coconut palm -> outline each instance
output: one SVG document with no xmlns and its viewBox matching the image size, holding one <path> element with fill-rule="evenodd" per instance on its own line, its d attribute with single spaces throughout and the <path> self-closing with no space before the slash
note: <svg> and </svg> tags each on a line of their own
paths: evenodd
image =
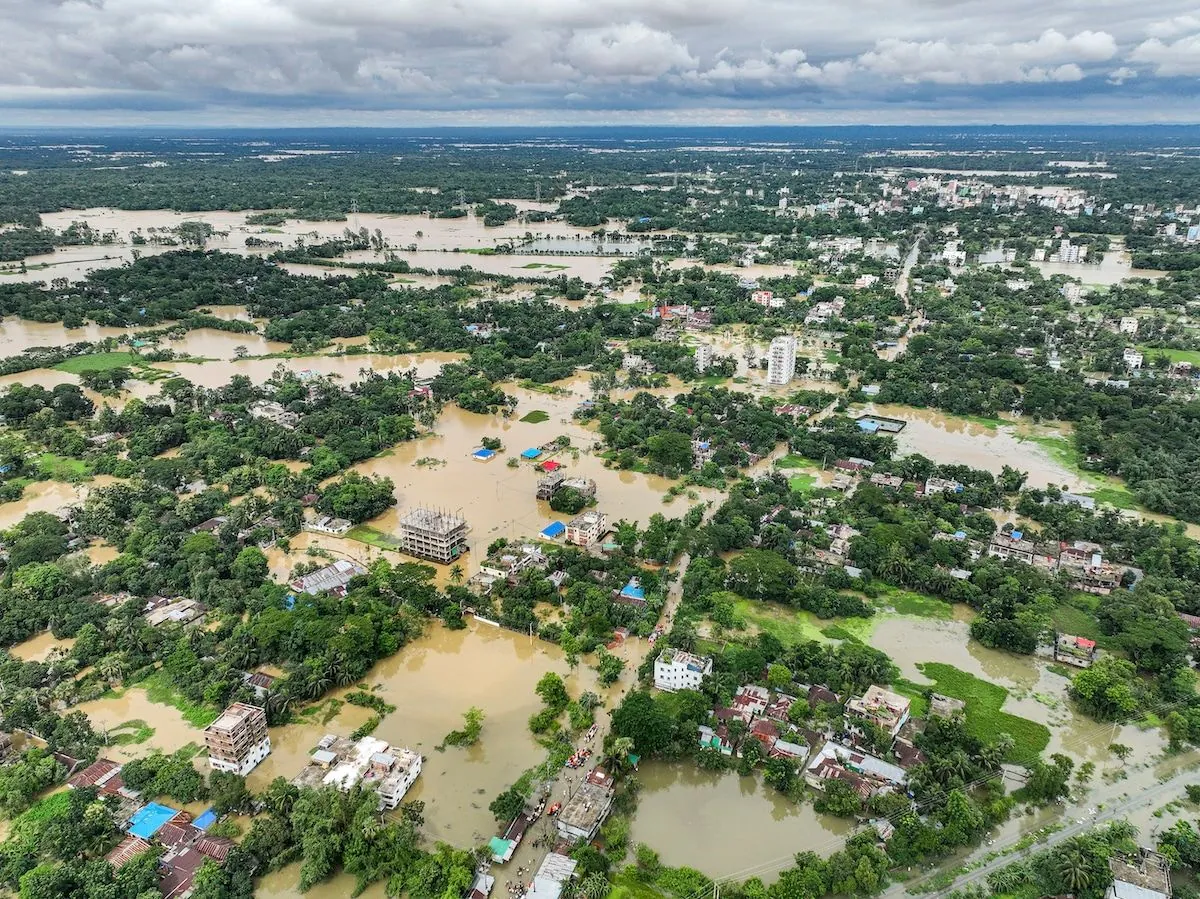
<svg viewBox="0 0 1200 899">
<path fill-rule="evenodd" d="M 1078 893 L 1091 885 L 1093 876 L 1088 855 L 1082 844 L 1075 840 L 1071 840 L 1060 849 L 1056 867 L 1065 887 L 1071 892 Z"/>
<path fill-rule="evenodd" d="M 582 880 L 579 890 L 579 896 L 583 899 L 605 899 L 610 890 L 610 885 L 606 876 L 599 872 L 594 872 Z"/>
<path fill-rule="evenodd" d="M 449 575 L 450 582 L 453 584 L 460 584 L 464 577 L 464 570 L 460 564 L 456 563 L 450 568 Z"/>
</svg>

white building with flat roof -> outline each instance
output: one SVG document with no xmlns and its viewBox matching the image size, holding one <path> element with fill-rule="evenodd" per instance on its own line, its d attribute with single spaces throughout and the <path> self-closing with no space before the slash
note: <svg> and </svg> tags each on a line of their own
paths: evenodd
<svg viewBox="0 0 1200 899">
<path fill-rule="evenodd" d="M 789 384 L 794 379 L 796 364 L 797 341 L 794 335 L 782 335 L 774 338 L 771 343 L 768 356 L 768 369 L 767 384 L 774 386 L 781 386 Z"/>
<path fill-rule="evenodd" d="M 695 350 L 695 367 L 697 372 L 705 372 L 712 364 L 714 356 L 714 351 L 712 346 L 708 344 L 698 344 Z"/>
<path fill-rule="evenodd" d="M 607 515 L 595 510 L 588 510 L 571 520 L 567 525 L 565 538 L 566 542 L 585 547 L 597 542 L 604 533 L 607 527 Z"/>
<path fill-rule="evenodd" d="M 658 689 L 671 692 L 686 689 L 699 689 L 705 677 L 711 674 L 713 665 L 711 658 L 692 654 L 676 648 L 667 648 L 656 658 L 654 666 L 654 683 Z"/>
</svg>

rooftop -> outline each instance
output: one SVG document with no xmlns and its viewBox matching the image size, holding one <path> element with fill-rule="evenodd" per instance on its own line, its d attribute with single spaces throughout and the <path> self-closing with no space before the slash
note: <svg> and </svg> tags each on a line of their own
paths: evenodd
<svg viewBox="0 0 1200 899">
<path fill-rule="evenodd" d="M 460 515 L 445 511 L 417 508 L 412 510 L 402 517 L 399 523 L 401 527 L 418 530 L 430 531 L 441 534 L 448 534 L 466 523 L 464 518 Z"/>
</svg>

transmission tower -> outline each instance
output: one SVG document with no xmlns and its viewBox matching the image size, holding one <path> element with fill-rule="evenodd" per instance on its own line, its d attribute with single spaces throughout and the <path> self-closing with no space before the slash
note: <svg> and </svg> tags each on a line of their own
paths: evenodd
<svg viewBox="0 0 1200 899">
<path fill-rule="evenodd" d="M 466 205 L 465 198 L 465 189 L 458 189 L 457 196 L 458 206 L 463 207 Z"/>
</svg>

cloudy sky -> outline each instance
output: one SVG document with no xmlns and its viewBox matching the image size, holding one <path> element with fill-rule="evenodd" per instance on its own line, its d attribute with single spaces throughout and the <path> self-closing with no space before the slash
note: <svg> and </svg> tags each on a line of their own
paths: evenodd
<svg viewBox="0 0 1200 899">
<path fill-rule="evenodd" d="M 1191 0 L 732 0 L 0 0 L 0 124 L 432 124 L 677 123 L 1195 122 L 1200 120 L 1200 5 Z"/>
</svg>

